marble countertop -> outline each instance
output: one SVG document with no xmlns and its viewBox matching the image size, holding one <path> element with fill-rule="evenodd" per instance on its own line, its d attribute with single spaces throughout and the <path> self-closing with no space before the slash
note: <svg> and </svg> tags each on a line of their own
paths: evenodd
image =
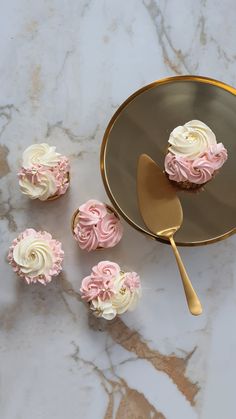
<svg viewBox="0 0 236 419">
<path fill-rule="evenodd" d="M 232 237 L 223 242 L 205 247 L 180 249 L 205 310 L 201 317 L 195 318 L 188 314 L 181 284 L 170 247 L 149 240 L 125 224 L 124 240 L 116 249 L 104 252 L 101 258 L 128 265 L 141 274 L 143 285 L 143 299 L 137 310 L 111 323 L 98 324 L 89 314 L 77 295 L 81 280 L 101 257 L 100 253 L 87 254 L 79 251 L 70 233 L 70 217 L 79 204 L 92 197 L 107 201 L 99 170 L 99 150 L 103 134 L 110 117 L 126 97 L 143 85 L 165 76 L 183 74 L 199 74 L 219 79 L 236 86 L 235 0 L 217 1 L 131 0 L 124 2 L 117 0 L 11 0 L 2 4 L 0 22 L 0 176 L 1 256 L 5 261 L 1 264 L 0 325 L 0 419 L 149 419 L 235 419 L 236 336 L 233 325 L 236 314 L 235 268 L 236 238 Z M 19 192 L 16 176 L 23 149 L 32 143 L 42 141 L 57 145 L 61 153 L 69 155 L 72 165 L 72 181 L 69 193 L 57 201 L 46 203 L 29 201 Z M 65 259 L 63 275 L 46 287 L 24 285 L 12 272 L 6 261 L 7 249 L 13 238 L 27 227 L 47 230 L 64 243 Z"/>
</svg>

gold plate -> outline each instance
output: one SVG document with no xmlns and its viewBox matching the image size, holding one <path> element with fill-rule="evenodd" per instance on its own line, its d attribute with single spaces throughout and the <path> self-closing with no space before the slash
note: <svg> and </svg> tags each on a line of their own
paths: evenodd
<svg viewBox="0 0 236 419">
<path fill-rule="evenodd" d="M 157 81 L 142 88 L 129 97 L 119 108 L 112 118 L 105 132 L 101 149 L 101 171 L 106 190 L 113 204 L 122 217 L 138 230 L 152 237 L 156 238 L 146 227 L 141 217 L 138 206 L 136 184 L 138 158 L 142 153 L 146 153 L 157 163 L 163 167 L 168 138 L 170 133 L 175 127 L 193 119 L 198 119 L 210 126 L 215 133 L 218 142 L 222 142 L 228 150 L 228 160 L 215 178 L 205 186 L 203 191 L 193 193 L 180 190 L 179 195 L 183 207 L 184 219 L 183 225 L 176 235 L 176 244 L 186 246 L 203 245 L 221 240 L 236 232 L 236 227 L 236 93 L 236 89 L 219 81 L 199 76 L 176 76 Z M 166 239 L 158 238 L 158 240 L 168 243 Z"/>
</svg>

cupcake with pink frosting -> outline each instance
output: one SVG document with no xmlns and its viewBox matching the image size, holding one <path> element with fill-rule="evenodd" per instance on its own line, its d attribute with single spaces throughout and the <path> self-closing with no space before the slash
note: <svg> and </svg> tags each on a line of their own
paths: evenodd
<svg viewBox="0 0 236 419">
<path fill-rule="evenodd" d="M 30 146 L 24 151 L 22 161 L 22 166 L 18 174 L 20 190 L 31 199 L 38 199 L 42 201 L 46 201 L 55 199 L 66 193 L 69 186 L 69 176 L 70 166 L 68 158 L 56 152 L 56 146 L 51 146 L 45 143 L 35 144 Z"/>
<path fill-rule="evenodd" d="M 97 317 L 101 317 L 107 320 L 111 320 L 127 311 L 131 311 L 134 310 L 141 296 L 141 285 L 139 275 L 135 272 L 125 272 L 121 270 L 120 266 L 116 263 L 108 261 L 102 261 L 93 267 L 89 276 L 85 277 L 82 281 L 80 292 L 81 292 L 81 298 L 88 303 L 93 314 Z"/>
<path fill-rule="evenodd" d="M 72 218 L 72 229 L 73 235 L 78 244 L 81 249 L 89 251 L 98 249 L 114 247 L 121 240 L 123 233 L 123 228 L 118 215 L 110 206 L 96 200 L 92 199 L 80 206 L 75 212 Z"/>
<path fill-rule="evenodd" d="M 56 276 L 61 272 L 64 255 L 60 242 L 52 238 L 51 234 L 45 231 L 37 231 L 31 228 L 30 228 L 19 234 L 17 238 L 13 240 L 12 244 L 9 249 L 8 260 L 14 271 L 14 272 L 28 284 L 39 282 L 44 285 L 52 281 L 52 277 Z"/>
<path fill-rule="evenodd" d="M 227 151 L 222 143 L 217 143 L 215 134 L 213 132 L 206 124 L 198 120 L 192 120 L 183 125 L 176 128 L 170 133 L 168 152 L 165 158 L 165 171 L 169 179 L 182 189 L 197 189 L 204 185 L 208 182 L 216 175 L 227 159 Z"/>
</svg>

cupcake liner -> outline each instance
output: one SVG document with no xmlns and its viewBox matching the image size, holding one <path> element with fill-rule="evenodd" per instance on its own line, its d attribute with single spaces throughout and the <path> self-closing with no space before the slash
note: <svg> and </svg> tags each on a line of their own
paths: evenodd
<svg viewBox="0 0 236 419">
<path fill-rule="evenodd" d="M 168 174 L 166 174 L 170 182 L 177 188 L 181 190 L 184 190 L 190 192 L 194 192 L 199 190 L 203 188 L 208 182 L 202 184 L 198 184 L 187 181 L 178 182 L 169 179 Z"/>
</svg>

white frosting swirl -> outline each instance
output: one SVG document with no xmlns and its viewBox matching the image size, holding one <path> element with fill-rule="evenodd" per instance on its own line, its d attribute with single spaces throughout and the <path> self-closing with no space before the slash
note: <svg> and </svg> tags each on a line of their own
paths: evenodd
<svg viewBox="0 0 236 419">
<path fill-rule="evenodd" d="M 53 266 L 53 254 L 49 244 L 44 240 L 37 238 L 29 236 L 24 238 L 18 243 L 16 245 L 13 250 L 13 258 L 17 265 L 20 266 L 21 272 L 31 277 L 41 276 L 47 275 Z"/>
<path fill-rule="evenodd" d="M 125 286 L 124 281 L 124 274 L 120 274 L 118 278 L 115 279 L 114 284 L 116 291 L 114 295 L 112 296 L 111 300 L 113 308 L 116 310 L 117 314 L 121 314 L 127 311 L 127 310 L 131 311 L 135 309 L 136 306 L 141 295 L 141 289 L 137 288 L 132 291 L 131 291 L 129 287 Z"/>
<path fill-rule="evenodd" d="M 177 156 L 184 157 L 190 160 L 193 160 L 201 155 L 207 151 L 211 146 L 215 146 L 217 144 L 215 135 L 211 129 L 207 125 L 202 122 L 198 120 L 192 120 L 181 126 L 176 127 L 171 133 L 168 141 L 170 145 L 169 150 L 171 152 Z"/>
<path fill-rule="evenodd" d="M 91 303 L 90 307 L 96 317 L 102 317 L 106 319 L 107 320 L 111 320 L 115 317 L 117 313 L 112 304 L 111 301 L 102 301 L 98 296 L 98 298 L 91 301 Z"/>
<path fill-rule="evenodd" d="M 50 171 L 46 171 L 42 173 L 40 173 L 40 182 L 34 183 L 26 176 L 24 176 L 19 179 L 19 183 L 20 187 L 22 193 L 28 196 L 32 199 L 37 199 L 37 198 L 42 201 L 44 201 L 55 194 L 57 190 L 57 187 L 55 178 L 51 172 Z"/>
<path fill-rule="evenodd" d="M 43 143 L 39 144 L 34 144 L 30 146 L 24 151 L 23 156 L 23 160 L 22 164 L 23 168 L 27 169 L 35 165 L 42 165 L 50 167 L 54 167 L 60 160 L 61 155 L 55 151 L 57 147 L 53 146 L 50 146 L 46 143 Z"/>
</svg>

